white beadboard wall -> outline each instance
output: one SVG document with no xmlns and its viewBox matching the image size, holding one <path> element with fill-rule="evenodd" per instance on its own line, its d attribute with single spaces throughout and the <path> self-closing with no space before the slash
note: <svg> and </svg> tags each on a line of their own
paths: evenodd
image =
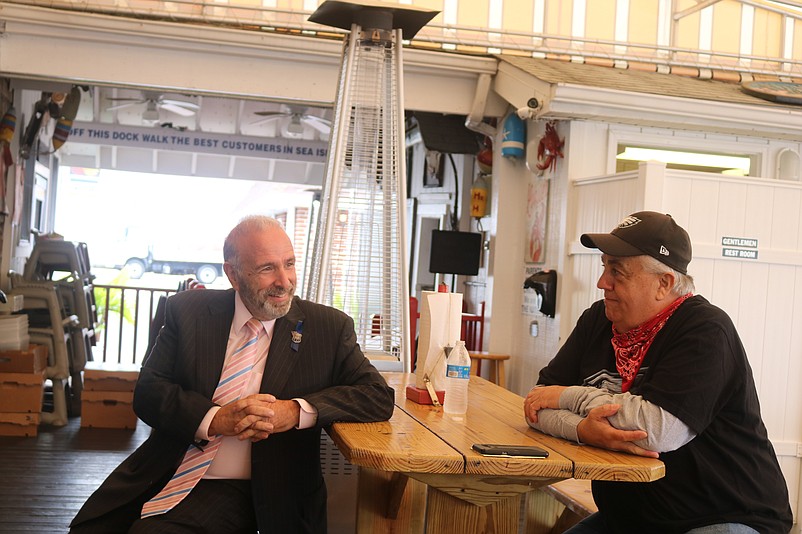
<svg viewBox="0 0 802 534">
<path fill-rule="evenodd" d="M 756 178 L 733 178 L 715 174 L 667 170 L 663 164 L 650 162 L 642 164 L 639 171 L 574 180 L 571 193 L 574 208 L 569 210 L 570 227 L 577 229 L 569 237 L 568 276 L 577 282 L 562 310 L 571 318 L 562 325 L 570 330 L 579 313 L 600 296 L 594 285 L 601 270 L 598 253 L 584 248 L 578 241 L 582 232 L 612 229 L 625 214 L 645 209 L 670 213 L 691 235 L 694 255 L 688 271 L 695 279 L 697 292 L 727 312 L 735 322 L 749 357 L 760 397 L 762 414 L 788 483 L 791 503 L 796 516 L 800 497 L 800 457 L 802 434 L 802 334 L 799 326 L 802 322 L 802 183 Z M 757 259 L 731 259 L 723 256 L 722 237 L 757 239 Z"/>
</svg>

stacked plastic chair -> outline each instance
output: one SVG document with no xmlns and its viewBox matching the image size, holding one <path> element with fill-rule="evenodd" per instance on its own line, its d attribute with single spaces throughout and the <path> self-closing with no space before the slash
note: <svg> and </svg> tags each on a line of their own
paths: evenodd
<svg viewBox="0 0 802 534">
<path fill-rule="evenodd" d="M 77 326 L 77 317 L 66 315 L 59 295 L 53 282 L 37 282 L 27 281 L 19 274 L 13 272 L 10 276 L 13 293 L 24 295 L 23 312 L 28 315 L 30 342 L 47 347 L 48 353 L 48 363 L 44 377 L 52 382 L 53 412 L 42 412 L 42 422 L 60 426 L 65 425 L 69 414 L 68 401 L 74 388 L 69 384 L 72 376 L 73 358 L 72 329 Z M 78 384 L 78 392 L 82 389 L 79 373 L 78 380 L 72 379 L 73 383 Z"/>
<path fill-rule="evenodd" d="M 67 312 L 77 316 L 81 327 L 87 330 L 86 334 L 93 346 L 95 343 L 94 330 L 97 325 L 97 313 L 94 294 L 93 279 L 86 243 L 79 243 L 54 239 L 38 239 L 26 264 L 23 276 L 26 281 L 51 281 L 55 283 Z"/>
<path fill-rule="evenodd" d="M 12 272 L 10 279 L 13 292 L 24 296 L 23 310 L 29 317 L 29 330 L 32 343 L 47 345 L 49 352 L 49 363 L 45 377 L 52 382 L 53 412 L 43 412 L 42 421 L 57 425 L 67 424 L 67 415 L 80 415 L 82 385 L 82 373 L 87 361 L 91 361 L 97 323 L 97 316 L 88 251 L 85 243 L 39 238 L 36 243 L 26 264 L 23 276 Z"/>
</svg>

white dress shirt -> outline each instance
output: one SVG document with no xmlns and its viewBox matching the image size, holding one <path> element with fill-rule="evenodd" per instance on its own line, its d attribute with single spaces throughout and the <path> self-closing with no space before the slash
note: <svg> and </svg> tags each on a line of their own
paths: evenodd
<svg viewBox="0 0 802 534">
<path fill-rule="evenodd" d="M 251 440 L 240 440 L 235 436 L 224 436 L 219 449 L 203 478 L 228 479 L 251 479 Z M 258 393 L 260 388 L 275 325 L 275 320 L 261 322 L 265 331 L 260 332 L 257 344 L 257 358 L 251 372 L 251 376 L 240 397 L 241 398 Z M 235 299 L 235 311 L 228 340 L 226 352 L 226 361 L 231 357 L 231 353 L 251 335 L 245 325 L 252 317 L 237 292 Z M 317 417 L 317 410 L 303 399 L 292 399 L 298 402 L 301 408 L 298 428 L 308 428 L 315 425 Z M 214 416 L 221 407 L 217 406 L 211 408 L 199 425 L 195 437 L 199 440 L 209 440 L 208 430 Z"/>
</svg>

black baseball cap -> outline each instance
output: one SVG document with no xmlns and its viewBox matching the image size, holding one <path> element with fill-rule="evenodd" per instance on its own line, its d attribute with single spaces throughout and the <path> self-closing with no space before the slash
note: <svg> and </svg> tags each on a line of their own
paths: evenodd
<svg viewBox="0 0 802 534">
<path fill-rule="evenodd" d="M 683 274 L 687 274 L 687 267 L 692 258 L 692 250 L 690 238 L 687 232 L 675 222 L 670 215 L 649 211 L 640 211 L 627 216 L 608 234 L 583 234 L 579 240 L 585 247 L 596 248 L 609 255 L 622 257 L 642 255 L 647 255 Z"/>
</svg>

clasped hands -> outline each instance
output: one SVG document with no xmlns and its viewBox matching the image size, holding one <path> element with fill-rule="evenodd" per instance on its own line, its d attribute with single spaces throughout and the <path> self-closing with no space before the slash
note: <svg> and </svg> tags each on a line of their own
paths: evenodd
<svg viewBox="0 0 802 534">
<path fill-rule="evenodd" d="M 286 431 L 298 425 L 300 417 L 300 405 L 294 400 L 279 400 L 269 394 L 254 394 L 230 403 L 220 408 L 214 416 L 208 430 L 208 434 L 212 436 L 221 434 L 225 436 L 235 436 L 240 440 L 248 439 L 253 442 L 265 439 L 272 434 Z"/>
<path fill-rule="evenodd" d="M 577 435 L 580 442 L 612 450 L 616 450 L 647 457 L 657 458 L 659 454 L 636 445 L 634 441 L 643 440 L 648 436 L 647 432 L 640 430 L 622 430 L 613 426 L 608 419 L 619 411 L 621 406 L 617 404 L 603 404 L 589 410 L 577 427 Z M 527 421 L 534 423 L 538 423 L 538 412 L 542 409 L 560 409 L 560 397 L 566 386 L 540 386 L 531 389 L 524 400 L 524 410 Z"/>
</svg>

